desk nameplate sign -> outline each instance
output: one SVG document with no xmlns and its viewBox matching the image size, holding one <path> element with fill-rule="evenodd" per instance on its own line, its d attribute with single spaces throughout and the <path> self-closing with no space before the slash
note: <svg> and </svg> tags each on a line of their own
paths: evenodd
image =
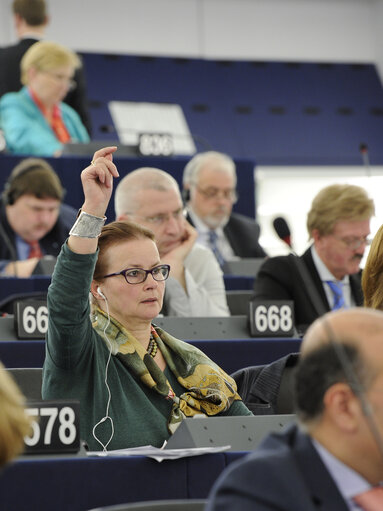
<svg viewBox="0 0 383 511">
<path fill-rule="evenodd" d="M 27 403 L 26 410 L 28 414 L 34 418 L 32 425 L 31 435 L 24 438 L 25 448 L 24 454 L 44 454 L 75 453 L 79 451 L 80 447 L 79 412 L 79 401 L 71 400 L 54 400 L 50 401 L 31 401 Z"/>
<path fill-rule="evenodd" d="M 14 321 L 15 331 L 18 339 L 44 339 L 48 328 L 48 314 L 47 301 L 43 299 L 27 299 L 25 300 L 19 300 L 15 302 Z"/>
<path fill-rule="evenodd" d="M 295 335 L 294 318 L 294 306 L 293 301 L 271 300 L 251 300 L 249 303 L 250 327 L 250 334 L 254 337 L 291 337 Z"/>
<path fill-rule="evenodd" d="M 145 156 L 169 156 L 174 154 L 174 149 L 173 138 L 170 133 L 141 133 L 139 135 L 138 150 L 140 155 Z"/>
</svg>

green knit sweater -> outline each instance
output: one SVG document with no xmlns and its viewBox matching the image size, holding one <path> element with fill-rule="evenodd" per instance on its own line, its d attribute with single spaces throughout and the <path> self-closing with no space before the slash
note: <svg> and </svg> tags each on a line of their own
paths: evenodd
<svg viewBox="0 0 383 511">
<path fill-rule="evenodd" d="M 94 427 L 106 414 L 108 392 L 105 382 L 105 374 L 109 351 L 104 341 L 92 327 L 90 319 L 89 290 L 98 253 L 86 255 L 73 253 L 65 243 L 57 261 L 48 294 L 49 322 L 46 345 L 46 356 L 44 365 L 42 394 L 44 399 L 80 399 L 80 430 L 81 438 L 86 441 L 91 450 L 101 450 L 101 446 L 94 437 L 92 431 Z M 113 421 L 114 431 L 112 440 L 108 446 L 108 450 L 117 449 L 149 444 L 160 447 L 169 436 L 167 423 L 172 403 L 151 390 L 131 375 L 127 368 L 113 355 L 108 366 L 107 381 L 111 394 L 109 414 Z M 111 422 L 107 420 L 97 427 L 95 433 L 104 445 L 111 434 Z M 252 415 L 242 401 L 235 401 L 225 415 Z M 167 367 L 165 374 L 174 391 L 178 396 L 185 391 Z"/>
</svg>

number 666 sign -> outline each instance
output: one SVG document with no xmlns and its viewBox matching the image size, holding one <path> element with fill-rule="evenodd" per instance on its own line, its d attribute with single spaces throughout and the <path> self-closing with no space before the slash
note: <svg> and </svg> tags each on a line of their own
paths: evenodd
<svg viewBox="0 0 383 511">
<path fill-rule="evenodd" d="M 293 301 L 259 300 L 250 301 L 250 332 L 253 337 L 289 337 L 293 336 L 295 332 L 294 323 L 294 310 Z"/>
</svg>

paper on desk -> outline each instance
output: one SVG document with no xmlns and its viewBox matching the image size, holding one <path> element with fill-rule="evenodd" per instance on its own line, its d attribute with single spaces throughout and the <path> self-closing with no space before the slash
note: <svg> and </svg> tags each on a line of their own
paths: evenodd
<svg viewBox="0 0 383 511">
<path fill-rule="evenodd" d="M 147 446 L 143 446 L 131 448 L 107 451 L 91 451 L 87 452 L 87 456 L 98 456 L 102 457 L 117 456 L 146 456 L 154 459 L 160 462 L 166 459 L 175 459 L 206 454 L 227 451 L 232 446 L 228 445 L 216 447 L 186 448 L 184 449 L 169 449 L 157 448 L 149 445 Z"/>
</svg>

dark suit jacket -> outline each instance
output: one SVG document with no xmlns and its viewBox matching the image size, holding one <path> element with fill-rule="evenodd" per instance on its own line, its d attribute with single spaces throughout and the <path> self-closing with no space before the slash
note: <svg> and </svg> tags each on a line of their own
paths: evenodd
<svg viewBox="0 0 383 511">
<path fill-rule="evenodd" d="M 20 79 L 20 61 L 24 54 L 37 40 L 33 38 L 26 38 L 19 41 L 17 44 L 0 49 L 0 97 L 7 92 L 15 92 L 20 90 L 22 86 Z M 67 95 L 64 99 L 64 102 L 70 105 L 79 115 L 89 134 L 91 133 L 91 127 L 87 104 L 85 77 L 82 67 L 75 72 L 74 79 L 76 83 L 76 87 L 73 91 L 69 91 Z"/>
<path fill-rule="evenodd" d="M 348 511 L 347 506 L 331 477 L 312 444 L 310 438 L 299 430 L 296 425 L 291 425 L 283 432 L 269 435 L 254 453 L 232 464 L 221 475 L 213 487 L 206 511 L 231 511 L 235 510 L 250 511 Z"/>
<path fill-rule="evenodd" d="M 69 231 L 74 223 L 77 215 L 77 210 L 62 203 L 58 219 L 52 230 L 43 237 L 39 242 L 42 249 L 45 254 L 57 257 L 60 251 L 62 245 L 69 235 Z M 1 200 L 0 201 L 0 260 L 12 260 L 12 255 L 7 243 L 4 240 L 4 231 L 11 244 L 16 251 L 15 237 L 14 232 L 9 225 L 6 217 L 5 208 Z"/>
<path fill-rule="evenodd" d="M 231 376 L 235 381 L 237 385 L 237 390 L 245 405 L 251 410 L 254 415 L 270 415 L 282 413 L 294 413 L 294 383 L 293 372 L 299 360 L 299 354 L 293 353 L 278 359 L 270 364 L 257 366 L 252 366 L 237 370 Z"/>
<path fill-rule="evenodd" d="M 330 310 L 330 304 L 329 304 L 320 278 L 315 265 L 309 248 L 299 259 L 305 266 L 310 276 L 313 285 L 310 290 L 299 273 L 292 256 L 280 256 L 267 259 L 262 265 L 254 282 L 254 298 L 262 300 L 293 300 L 295 312 L 295 323 L 298 329 L 304 331 L 319 315 L 312 299 L 314 292 L 323 309 L 323 313 Z M 352 295 L 356 305 L 360 306 L 363 305 L 363 295 L 361 285 L 361 272 L 349 276 Z"/>
<path fill-rule="evenodd" d="M 259 243 L 260 228 L 257 222 L 252 218 L 236 213 L 232 213 L 228 222 L 223 230 L 236 256 L 243 258 L 262 258 L 267 255 Z M 194 225 L 189 215 L 187 218 L 190 223 Z"/>
</svg>

